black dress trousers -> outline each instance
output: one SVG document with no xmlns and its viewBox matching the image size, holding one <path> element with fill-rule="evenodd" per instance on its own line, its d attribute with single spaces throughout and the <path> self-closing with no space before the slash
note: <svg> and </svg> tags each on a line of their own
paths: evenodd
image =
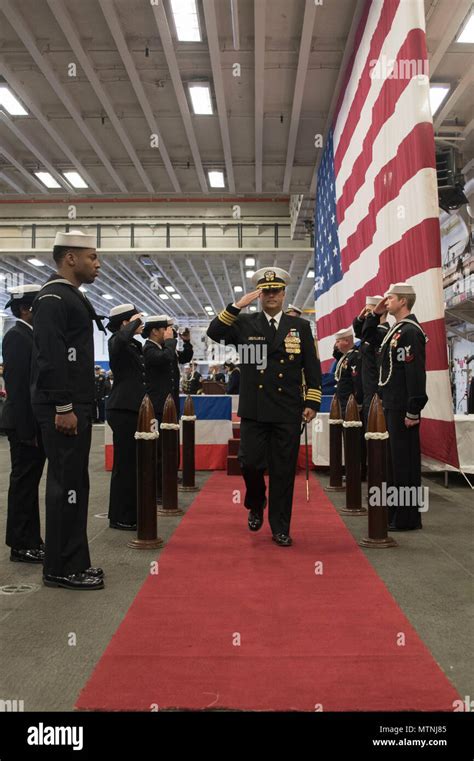
<svg viewBox="0 0 474 761">
<path fill-rule="evenodd" d="M 55 406 L 47 404 L 35 404 L 33 410 L 41 430 L 44 448 L 48 462 L 46 490 L 46 548 L 44 566 L 44 574 L 63 576 L 84 571 L 91 566 L 87 536 L 87 521 L 89 490 L 89 479 L 88 466 L 91 441 L 92 419 L 92 406 L 88 404 L 74 404 L 74 412 L 78 419 L 77 436 L 66 436 L 55 429 Z"/>
<path fill-rule="evenodd" d="M 10 547 L 16 549 L 38 549 L 41 543 L 38 488 L 42 476 L 45 460 L 45 455 L 40 435 L 38 438 L 38 446 L 23 444 L 14 430 L 7 432 L 10 446 L 11 468 L 8 496 L 8 505 L 6 535 L 6 544 Z"/>
<path fill-rule="evenodd" d="M 120 522 L 134 525 L 137 521 L 137 480 L 136 457 L 136 441 L 134 437 L 137 429 L 138 413 L 130 410 L 109 410 L 107 414 L 107 420 L 113 432 L 114 457 L 110 488 L 110 496 L 108 517 L 111 522 Z"/>
<path fill-rule="evenodd" d="M 260 422 L 242 417 L 240 431 L 241 436 L 238 456 L 246 486 L 246 494 L 244 504 L 248 509 L 257 509 L 263 506 L 265 498 L 264 470 L 268 467 L 269 479 L 269 522 L 273 534 L 283 533 L 289 535 L 295 475 L 301 434 L 301 422 Z"/>
<path fill-rule="evenodd" d="M 406 487 L 421 487 L 421 455 L 419 429 L 420 424 L 410 428 L 405 427 L 405 412 L 397 410 L 388 409 L 384 410 L 389 440 L 391 471 L 387 478 L 387 486 Z M 388 520 L 389 524 L 401 529 L 409 529 L 422 528 L 421 515 L 418 509 L 418 502 L 409 506 L 388 507 Z"/>
</svg>

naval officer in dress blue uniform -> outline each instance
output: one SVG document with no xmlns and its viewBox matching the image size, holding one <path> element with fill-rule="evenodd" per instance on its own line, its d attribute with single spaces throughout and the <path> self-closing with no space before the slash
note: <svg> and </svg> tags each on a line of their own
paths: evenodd
<svg viewBox="0 0 474 761">
<path fill-rule="evenodd" d="M 267 502 L 264 473 L 267 466 L 269 473 L 269 519 L 273 540 L 281 547 L 291 546 L 290 525 L 295 474 L 303 419 L 309 421 L 315 417 L 321 403 L 321 371 L 309 322 L 283 313 L 285 290 L 290 281 L 289 273 L 279 268 L 261 268 L 254 275 L 252 281 L 256 289 L 225 309 L 211 321 L 207 334 L 212 340 L 235 346 L 239 352 L 241 377 L 238 413 L 241 419 L 241 433 L 239 459 L 246 485 L 245 507 L 249 510 L 248 526 L 251 531 L 258 531 L 262 526 L 265 506 Z M 261 302 L 262 312 L 253 314 L 243 314 L 241 310 L 257 299 Z M 306 392 L 303 396 L 302 370 L 306 380 Z"/>
<path fill-rule="evenodd" d="M 11 466 L 8 500 L 6 543 L 11 549 L 10 559 L 17 562 L 42 563 L 44 559 L 44 547 L 41 539 L 38 490 L 44 466 L 45 456 L 39 429 L 33 414 L 30 391 L 30 371 L 33 346 L 32 305 L 41 285 L 23 285 L 10 289 L 10 298 L 4 308 L 10 307 L 13 314 L 17 319 L 14 325 L 4 336 L 2 346 L 7 397 L 3 410 L 2 429 L 6 431 L 10 443 Z"/>
</svg>

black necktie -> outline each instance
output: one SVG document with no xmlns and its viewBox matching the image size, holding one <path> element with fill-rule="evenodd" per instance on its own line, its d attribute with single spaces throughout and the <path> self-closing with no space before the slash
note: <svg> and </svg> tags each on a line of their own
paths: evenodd
<svg viewBox="0 0 474 761">
<path fill-rule="evenodd" d="M 273 318 L 271 318 L 269 322 L 270 324 L 271 331 L 273 338 L 276 334 L 276 320 Z"/>
</svg>

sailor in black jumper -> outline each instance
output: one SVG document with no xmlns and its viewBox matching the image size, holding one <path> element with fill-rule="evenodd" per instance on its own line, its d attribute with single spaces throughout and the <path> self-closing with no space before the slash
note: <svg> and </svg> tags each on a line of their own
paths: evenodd
<svg viewBox="0 0 474 761">
<path fill-rule="evenodd" d="M 314 418 L 321 404 L 321 371 L 309 322 L 300 318 L 286 315 L 282 312 L 286 286 L 290 281 L 289 273 L 279 268 L 261 268 L 251 279 L 257 290 L 243 296 L 236 304 L 231 304 L 211 321 L 207 334 L 212 340 L 235 346 L 241 354 L 240 368 L 241 376 L 238 414 L 241 418 L 239 459 L 246 486 L 245 506 L 249 511 L 248 526 L 251 531 L 257 531 L 262 527 L 266 496 L 264 473 L 267 466 L 269 471 L 269 519 L 273 540 L 280 546 L 291 546 L 290 525 L 295 473 L 303 419 L 309 421 Z M 246 315 L 240 311 L 259 297 L 263 312 Z M 305 397 L 302 388 L 302 369 L 305 375 L 307 388 Z"/>
<path fill-rule="evenodd" d="M 361 370 L 361 353 L 358 347 L 354 347 L 354 337 L 352 328 L 346 328 L 338 331 L 335 335 L 335 346 L 333 355 L 337 362 L 335 370 L 336 394 L 340 402 L 341 408 L 342 416 L 344 419 L 347 402 L 351 394 L 353 394 L 360 410 L 362 409 L 363 394 Z"/>
<path fill-rule="evenodd" d="M 378 349 L 390 326 L 387 320 L 387 313 L 378 316 L 377 324 L 373 321 L 367 322 L 366 318 L 372 314 L 374 308 L 381 300 L 383 296 L 367 296 L 365 307 L 353 321 L 354 335 L 361 340 L 360 346 L 361 358 L 361 377 L 363 393 L 363 413 L 364 427 L 367 427 L 368 414 L 372 398 L 377 391 L 379 370 L 378 365 Z"/>
<path fill-rule="evenodd" d="M 133 304 L 127 303 L 111 308 L 107 329 L 113 333 L 108 343 L 110 365 L 114 379 L 113 388 L 107 400 L 107 421 L 113 432 L 114 456 L 110 487 L 109 518 L 111 528 L 125 530 L 136 530 L 137 514 L 137 502 L 136 442 L 135 438 L 138 414 L 145 392 L 145 374 L 142 344 L 135 338 L 143 332 L 144 326 L 140 315 Z"/>
<path fill-rule="evenodd" d="M 57 233 L 53 253 L 58 270 L 43 286 L 33 304 L 34 347 L 32 361 L 32 399 L 33 411 L 40 426 L 48 464 L 46 492 L 46 545 L 43 580 L 46 586 L 80 590 L 100 589 L 104 585 L 102 568 L 91 568 L 87 536 L 87 519 L 89 492 L 88 466 L 91 437 L 94 394 L 94 349 L 92 320 L 103 330 L 103 326 L 92 305 L 79 289 L 82 284 L 93 283 L 99 270 L 95 236 L 76 231 Z"/>
<path fill-rule="evenodd" d="M 30 371 L 33 346 L 32 305 L 41 285 L 24 285 L 10 289 L 10 298 L 4 308 L 10 308 L 17 321 L 5 334 L 2 347 L 4 363 L 4 375 L 7 395 L 2 418 L 2 429 L 6 431 L 10 445 L 11 469 L 8 496 L 6 543 L 11 549 L 10 559 L 17 562 L 42 563 L 44 559 L 44 548 L 40 533 L 40 523 L 38 489 L 44 467 L 45 457 L 39 428 L 33 414 L 30 393 Z"/>
<path fill-rule="evenodd" d="M 182 331 L 183 349 L 177 352 L 177 333 L 173 329 L 173 320 L 166 315 L 152 315 L 147 318 L 143 332 L 143 337 L 147 339 L 144 346 L 144 354 L 146 390 L 152 402 L 156 419 L 161 426 L 164 405 L 169 393 L 173 397 L 178 420 L 180 416 L 179 393 L 179 364 L 184 364 L 192 360 L 193 352 L 189 331 Z M 161 434 L 157 441 L 157 501 L 161 503 L 162 493 Z"/>
<path fill-rule="evenodd" d="M 417 498 L 407 507 L 402 496 L 402 487 L 421 487 L 420 414 L 428 399 L 426 392 L 425 350 L 427 337 L 411 310 L 415 302 L 416 296 L 413 286 L 406 283 L 397 283 L 389 288 L 384 297 L 375 307 L 371 316 L 367 317 L 366 322 L 375 324 L 381 314 L 386 311 L 395 318 L 395 324 L 387 331 L 380 348 L 379 393 L 381 397 L 389 436 L 393 483 L 388 485 L 398 487 L 400 498 L 398 507 L 389 507 L 389 530 L 396 531 L 422 528 L 420 505 Z M 418 489 L 412 490 L 418 497 Z"/>
</svg>

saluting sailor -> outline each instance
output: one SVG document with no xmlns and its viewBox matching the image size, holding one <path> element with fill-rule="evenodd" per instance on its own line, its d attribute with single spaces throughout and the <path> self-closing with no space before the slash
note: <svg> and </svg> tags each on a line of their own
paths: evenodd
<svg viewBox="0 0 474 761">
<path fill-rule="evenodd" d="M 382 300 L 383 296 L 367 296 L 365 306 L 353 322 L 354 335 L 361 340 L 360 348 L 361 356 L 361 377 L 363 393 L 363 411 L 364 427 L 367 427 L 368 414 L 372 398 L 377 391 L 379 370 L 378 365 L 378 349 L 390 326 L 387 320 L 387 313 L 377 316 L 376 320 L 367 320 L 368 316 L 372 315 L 374 307 Z"/>
<path fill-rule="evenodd" d="M 113 431 L 114 456 L 110 487 L 109 514 L 110 528 L 124 530 L 137 530 L 137 482 L 135 433 L 137 429 L 138 413 L 145 394 L 145 373 L 142 343 L 135 338 L 142 333 L 144 325 L 136 307 L 129 302 L 112 308 L 109 315 L 108 329 L 112 334 L 108 342 L 110 366 L 113 373 L 114 383 L 106 404 L 107 420 Z"/>
<path fill-rule="evenodd" d="M 350 327 L 338 331 L 335 335 L 335 346 L 333 355 L 337 362 L 334 374 L 336 385 L 336 393 L 340 402 L 342 414 L 344 418 L 347 403 L 351 394 L 353 394 L 360 409 L 363 401 L 363 394 L 361 372 L 361 353 L 358 347 L 355 347 L 353 329 Z"/>
<path fill-rule="evenodd" d="M 164 405 L 167 397 L 170 393 L 174 399 L 178 420 L 180 416 L 179 393 L 179 385 L 180 377 L 178 365 L 187 363 L 192 359 L 193 351 L 189 331 L 184 331 L 182 335 L 183 341 L 183 350 L 177 351 L 177 340 L 173 326 L 173 319 L 165 315 L 152 315 L 147 318 L 144 326 L 143 337 L 147 339 L 144 346 L 144 355 L 146 390 L 152 402 L 156 418 L 161 426 Z M 157 442 L 157 501 L 161 503 L 162 493 L 162 482 L 161 435 Z"/>
<path fill-rule="evenodd" d="M 92 320 L 103 330 L 103 326 L 92 305 L 79 289 L 81 285 L 94 282 L 100 267 L 96 249 L 96 237 L 77 231 L 56 234 L 53 256 L 58 268 L 41 289 L 33 304 L 34 347 L 32 361 L 32 398 L 33 410 L 40 427 L 48 464 L 46 496 L 46 545 L 43 581 L 48 586 L 79 590 L 99 589 L 103 587 L 103 569 L 91 567 L 87 536 L 87 519 L 89 492 L 88 466 L 91 437 L 94 396 L 94 349 Z"/>
<path fill-rule="evenodd" d="M 387 331 L 380 348 L 379 393 L 381 397 L 389 436 L 392 470 L 393 487 L 421 487 L 420 414 L 428 399 L 426 392 L 425 349 L 427 338 L 415 315 L 410 312 L 417 298 L 413 286 L 407 283 L 397 283 L 390 286 L 383 299 L 374 307 L 373 314 L 369 319 L 374 322 L 386 311 L 395 318 L 395 324 Z M 389 507 L 389 530 L 406 530 L 422 528 L 421 515 L 417 501 L 409 506 L 401 505 L 401 499 L 398 507 Z"/>
<path fill-rule="evenodd" d="M 309 421 L 315 417 L 321 403 L 321 371 L 308 321 L 282 312 L 286 286 L 291 282 L 288 272 L 279 268 L 260 268 L 251 279 L 256 289 L 225 309 L 211 321 L 207 334 L 214 341 L 234 345 L 241 354 L 240 369 L 241 376 L 238 414 L 241 419 L 239 459 L 246 485 L 245 507 L 249 510 L 248 523 L 250 531 L 258 531 L 263 523 L 264 508 L 267 502 L 264 473 L 267 466 L 269 473 L 269 519 L 273 540 L 280 546 L 291 546 L 290 525 L 295 473 L 300 440 L 302 419 Z M 248 315 L 240 312 L 258 298 L 262 307 L 262 312 Z M 302 370 L 304 370 L 307 386 L 305 398 L 302 392 Z"/>
<path fill-rule="evenodd" d="M 32 303 L 41 287 L 40 285 L 23 285 L 10 289 L 10 298 L 4 308 L 10 307 L 13 314 L 17 319 L 13 327 L 4 334 L 2 349 L 4 364 L 4 374 L 7 396 L 3 411 L 2 428 L 7 433 L 10 447 L 11 469 L 8 496 L 6 543 L 11 549 L 10 559 L 17 562 L 42 563 L 44 559 L 44 546 L 41 540 L 38 489 L 44 467 L 45 457 L 39 429 L 33 414 L 30 392 L 30 371 L 33 346 Z"/>
</svg>

